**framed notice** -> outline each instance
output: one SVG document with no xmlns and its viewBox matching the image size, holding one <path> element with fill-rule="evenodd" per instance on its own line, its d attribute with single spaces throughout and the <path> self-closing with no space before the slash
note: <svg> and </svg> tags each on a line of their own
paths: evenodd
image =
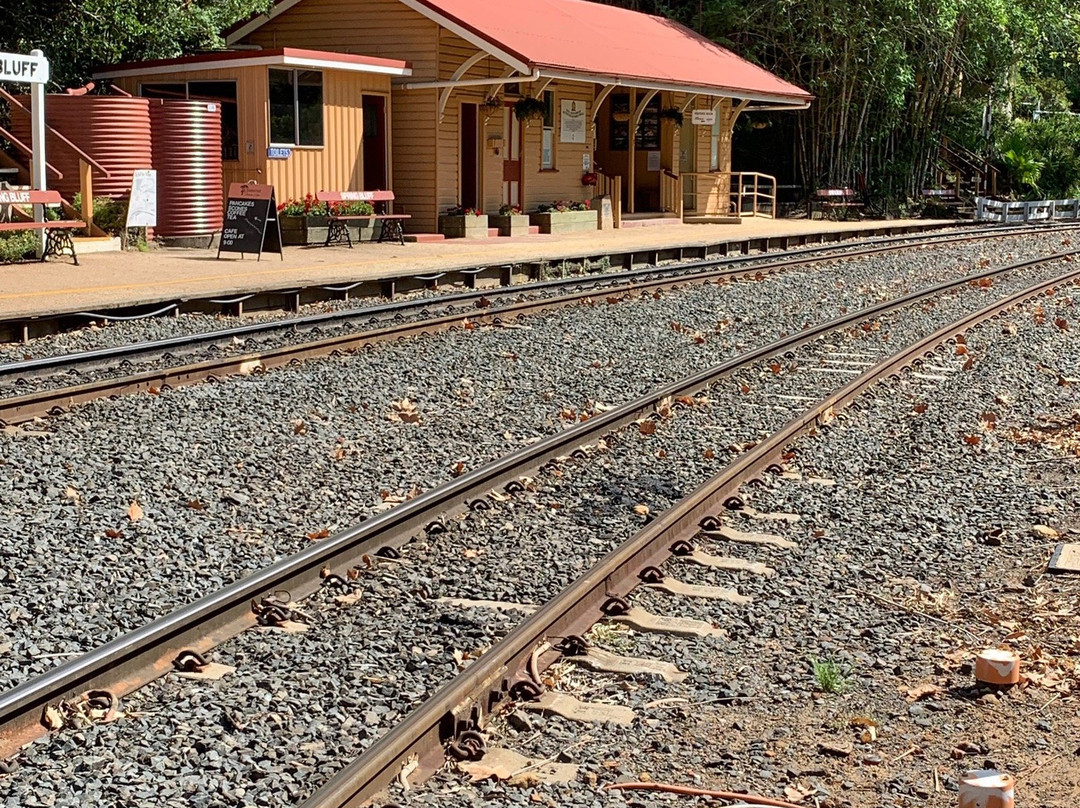
<svg viewBox="0 0 1080 808">
<path fill-rule="evenodd" d="M 579 143 L 584 144 L 586 140 L 586 113 L 587 105 L 581 101 L 563 99 L 561 103 L 560 128 L 560 143 Z"/>
<path fill-rule="evenodd" d="M 647 171 L 652 172 L 659 172 L 661 169 L 661 151 L 649 151 L 647 154 Z"/>
<path fill-rule="evenodd" d="M 133 175 L 132 188 L 127 213 L 126 228 L 153 227 L 157 225 L 156 217 L 157 207 L 157 170 L 134 170 Z"/>
<path fill-rule="evenodd" d="M 218 253 L 218 259 L 223 251 L 245 254 L 257 254 L 259 261 L 263 252 L 277 251 L 283 260 L 280 225 L 277 213 L 274 186 L 239 183 L 230 183 Z"/>
</svg>

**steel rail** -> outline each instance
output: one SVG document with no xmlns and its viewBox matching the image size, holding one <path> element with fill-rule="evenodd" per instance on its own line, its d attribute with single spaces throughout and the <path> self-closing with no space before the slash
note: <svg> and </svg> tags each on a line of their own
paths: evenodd
<svg viewBox="0 0 1080 808">
<path fill-rule="evenodd" d="M 704 518 L 715 516 L 742 485 L 765 472 L 791 443 L 823 423 L 886 377 L 898 375 L 901 370 L 968 330 L 1054 288 L 1080 281 L 1080 269 L 1036 284 L 947 325 L 876 364 L 840 390 L 831 393 L 739 457 L 612 552 L 519 625 L 471 665 L 301 804 L 300 808 L 353 808 L 367 803 L 396 779 L 404 762 L 415 754 L 421 768 L 409 775 L 412 783 L 431 775 L 445 762 L 444 745 L 462 731 L 479 729 L 483 719 L 505 701 L 516 681 L 529 678 L 524 672 L 527 661 L 545 642 L 583 633 L 603 615 L 603 606 L 611 597 L 626 598 L 640 583 L 639 574 L 647 567 L 658 566 L 673 555 L 672 545 L 695 537 Z M 559 657 L 559 651 L 549 651 L 541 656 L 541 668 Z"/>
<path fill-rule="evenodd" d="M 496 298 L 569 287 L 586 283 L 600 284 L 608 279 L 613 286 L 623 280 L 662 274 L 666 277 L 692 273 L 704 268 L 753 264 L 756 269 L 771 269 L 802 265 L 817 254 L 817 260 L 861 256 L 921 247 L 1079 229 L 1080 225 L 1063 225 L 1011 229 L 989 228 L 961 233 L 934 233 L 896 236 L 842 244 L 832 244 L 760 255 L 727 257 L 593 275 L 554 279 L 521 285 L 457 293 L 434 298 L 393 302 L 349 310 L 294 317 L 263 323 L 255 323 L 214 331 L 0 364 L 0 381 L 11 378 L 27 378 L 58 369 L 93 369 L 110 361 L 117 362 L 150 355 L 163 355 L 174 349 L 190 350 L 196 347 L 227 344 L 237 339 L 289 330 L 312 330 L 319 327 L 361 319 L 387 318 L 425 309 L 474 304 L 483 297 Z M 785 264 L 789 259 L 798 263 Z M 754 262 L 766 262 L 758 267 Z"/>
<path fill-rule="evenodd" d="M 387 547 L 398 548 L 434 522 L 469 508 L 479 497 L 638 419 L 666 398 L 695 393 L 736 370 L 810 342 L 830 332 L 986 278 L 1073 257 L 1080 249 L 980 271 L 850 313 L 755 349 L 703 371 L 657 388 L 617 407 L 494 460 L 455 479 L 447 481 L 390 510 L 317 543 L 266 568 L 115 639 L 0 695 L 0 758 L 44 732 L 39 719 L 46 706 L 91 690 L 109 690 L 119 698 L 170 671 L 172 660 L 183 650 L 205 651 L 256 624 L 250 603 L 278 590 L 288 590 L 295 601 L 310 595 L 321 585 L 320 570 L 343 571 L 362 563 L 363 557 Z"/>
<path fill-rule="evenodd" d="M 133 374 L 94 380 L 76 385 L 46 389 L 0 399 L 0 424 L 16 425 L 102 398 L 179 387 L 225 376 L 261 372 L 293 362 L 356 350 L 365 346 L 454 328 L 465 316 L 480 324 L 497 323 L 514 316 L 520 317 L 570 307 L 597 295 L 614 296 L 665 289 L 752 273 L 765 275 L 823 261 L 821 257 L 801 255 L 790 259 L 729 269 L 724 262 L 708 261 L 679 265 L 679 273 L 666 273 L 656 268 L 611 276 L 611 284 L 548 298 L 529 299 L 493 310 L 483 308 L 339 335 L 260 351 L 147 370 Z M 0 365 L 0 377 L 28 367 L 35 372 L 66 366 L 63 361 L 96 364 L 106 357 L 133 356 L 122 352 L 137 348 L 139 354 L 181 346 L 236 339 L 237 335 L 256 333 L 265 326 L 297 325 L 295 320 L 245 326 L 207 334 L 172 338 L 154 342 Z M 392 303 L 363 310 L 351 317 L 386 315 L 430 307 L 432 300 Z M 828 257 L 834 260 L 854 258 L 921 247 L 923 242 L 908 242 L 859 249 Z M 485 292 L 471 292 L 439 300 L 439 306 L 479 301 Z M 529 290 L 581 285 L 581 277 L 525 287 Z M 303 318 L 311 329 L 342 313 L 331 313 Z M 637 276 L 642 279 L 619 285 L 618 279 Z M 973 240 L 966 235 L 936 244 Z M 498 290 L 506 294 L 520 294 L 521 288 Z"/>
</svg>

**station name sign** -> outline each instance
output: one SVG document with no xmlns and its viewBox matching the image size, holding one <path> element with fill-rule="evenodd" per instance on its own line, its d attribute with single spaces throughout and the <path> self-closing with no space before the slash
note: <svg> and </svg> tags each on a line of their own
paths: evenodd
<svg viewBox="0 0 1080 808">
<path fill-rule="evenodd" d="M 49 80 L 49 64 L 47 59 L 43 57 L 0 52 L 0 81 L 34 84 L 43 84 Z"/>
</svg>

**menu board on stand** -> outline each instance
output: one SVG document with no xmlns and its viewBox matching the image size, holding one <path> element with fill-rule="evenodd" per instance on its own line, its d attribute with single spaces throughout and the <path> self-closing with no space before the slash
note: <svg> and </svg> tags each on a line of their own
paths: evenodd
<svg viewBox="0 0 1080 808">
<path fill-rule="evenodd" d="M 222 231 L 219 243 L 218 259 L 223 251 L 244 254 L 257 254 L 259 261 L 263 252 L 278 252 L 283 260 L 281 233 L 277 211 L 274 187 L 270 185 L 231 183 L 229 188 Z"/>
</svg>

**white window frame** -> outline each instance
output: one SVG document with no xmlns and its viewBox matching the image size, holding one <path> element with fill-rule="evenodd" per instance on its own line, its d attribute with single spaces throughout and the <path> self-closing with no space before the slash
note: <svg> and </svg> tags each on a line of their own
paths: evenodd
<svg viewBox="0 0 1080 808">
<path fill-rule="evenodd" d="M 325 91 L 326 86 L 325 77 L 325 71 L 305 68 L 269 67 L 266 78 L 268 90 L 269 86 L 271 71 L 277 70 L 282 72 L 291 74 L 292 78 L 294 121 L 294 134 L 292 143 L 272 141 L 272 128 L 268 117 L 267 123 L 267 134 L 270 147 L 298 149 L 324 149 L 326 142 L 326 129 L 325 112 L 326 108 Z M 322 144 L 299 144 L 300 126 L 299 89 L 298 73 L 302 72 L 312 72 L 320 74 L 320 86 L 323 92 L 322 103 L 321 103 L 323 119 L 322 124 Z M 269 102 L 267 109 L 269 115 Z"/>
<path fill-rule="evenodd" d="M 542 131 L 541 154 L 541 171 L 552 171 L 556 169 L 555 139 L 554 135 L 556 123 L 555 119 L 557 108 L 556 104 L 557 100 L 553 91 L 545 90 L 542 97 L 546 107 L 550 99 L 551 118 L 550 125 L 545 121 Z"/>
</svg>

